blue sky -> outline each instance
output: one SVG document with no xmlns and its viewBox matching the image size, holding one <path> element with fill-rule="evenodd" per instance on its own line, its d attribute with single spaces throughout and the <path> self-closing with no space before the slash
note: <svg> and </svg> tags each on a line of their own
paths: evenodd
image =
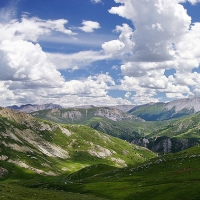
<svg viewBox="0 0 200 200">
<path fill-rule="evenodd" d="M 83 105 L 143 104 L 151 102 L 168 101 L 200 95 L 200 72 L 199 68 L 200 58 L 200 0 L 150 0 L 108 0 L 33 0 L 0 0 L 0 25 L 1 29 L 0 38 L 0 89 L 1 93 L 0 100 L 0 106 L 17 105 L 29 103 L 37 104 L 50 103 L 56 103 L 65 107 Z"/>
</svg>

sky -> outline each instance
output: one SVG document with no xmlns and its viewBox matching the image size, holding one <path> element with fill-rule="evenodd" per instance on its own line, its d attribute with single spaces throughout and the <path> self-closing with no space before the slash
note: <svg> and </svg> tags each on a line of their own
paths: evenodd
<svg viewBox="0 0 200 200">
<path fill-rule="evenodd" d="M 182 98 L 200 96 L 200 0 L 89 0 L 0 0 L 0 106 L 54 103 L 66 107 L 89 105 L 104 106 L 133 104 L 138 105 L 153 102 L 166 102 Z"/>
</svg>

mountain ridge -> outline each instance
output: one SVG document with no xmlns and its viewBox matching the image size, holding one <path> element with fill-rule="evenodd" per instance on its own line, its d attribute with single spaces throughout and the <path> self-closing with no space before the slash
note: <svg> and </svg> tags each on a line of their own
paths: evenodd
<svg viewBox="0 0 200 200">
<path fill-rule="evenodd" d="M 14 110 L 17 110 L 21 112 L 30 113 L 36 111 L 47 109 L 59 109 L 63 107 L 61 106 L 56 104 L 50 103 L 46 104 L 41 104 L 43 105 L 35 104 L 27 104 L 19 106 L 15 105 L 11 106 L 8 106 L 6 107 Z"/>
<path fill-rule="evenodd" d="M 200 97 L 194 97 L 192 98 L 187 98 L 176 100 L 166 103 L 161 102 L 155 103 L 151 103 L 137 106 L 127 112 L 130 114 L 135 115 L 147 121 L 160 121 L 178 118 L 182 116 L 193 114 L 200 111 Z"/>
</svg>

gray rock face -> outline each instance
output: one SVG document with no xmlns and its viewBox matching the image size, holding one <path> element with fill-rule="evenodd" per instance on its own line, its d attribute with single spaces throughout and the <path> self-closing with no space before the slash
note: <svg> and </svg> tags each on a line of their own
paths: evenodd
<svg viewBox="0 0 200 200">
<path fill-rule="evenodd" d="M 125 114 L 124 112 L 118 109 L 114 108 L 100 108 L 96 110 L 94 114 L 96 116 L 105 117 L 114 121 L 128 120 L 129 118 L 129 120 L 135 118 L 131 115 Z"/>
<path fill-rule="evenodd" d="M 45 113 L 46 117 L 51 120 L 58 122 L 67 123 L 81 123 L 86 120 L 88 120 L 94 117 L 100 117 L 114 121 L 131 121 L 135 120 L 143 122 L 144 120 L 141 119 L 133 115 L 127 114 L 120 110 L 115 108 L 105 107 L 96 107 L 87 109 L 83 108 L 79 108 L 61 109 L 52 109 L 46 112 Z M 33 112 L 32 115 L 37 117 L 40 113 L 38 112 Z"/>
<path fill-rule="evenodd" d="M 115 105 L 117 106 L 112 106 L 109 108 L 115 108 L 124 112 L 127 112 L 137 106 L 135 105 Z"/>
<path fill-rule="evenodd" d="M 133 115 L 135 115 L 147 121 L 159 121 L 168 120 L 174 118 L 176 118 L 188 115 L 193 114 L 200 111 L 200 97 L 194 97 L 192 98 L 180 99 L 166 103 L 158 102 L 160 103 L 153 103 L 137 106 L 127 112 Z"/>
<path fill-rule="evenodd" d="M 140 138 L 132 140 L 132 142 L 130 143 L 137 144 L 138 146 L 142 146 L 147 148 L 149 143 L 149 140 L 144 138 Z"/>
<path fill-rule="evenodd" d="M 170 138 L 165 136 L 161 136 L 163 137 L 153 138 L 148 139 L 142 138 L 133 140 L 132 143 L 136 144 L 137 145 L 145 147 L 151 150 L 152 151 L 159 153 L 173 153 L 178 152 L 183 150 L 194 146 L 200 143 L 196 140 L 194 139 L 186 139 Z"/>
<path fill-rule="evenodd" d="M 155 146 L 153 145 L 151 149 L 152 151 L 157 152 L 168 153 L 172 152 L 172 143 L 170 138 L 163 138 L 159 143 L 155 144 Z"/>
<path fill-rule="evenodd" d="M 200 97 L 195 97 L 193 98 L 189 98 L 177 100 L 167 103 L 165 106 L 166 109 L 169 110 L 173 108 L 175 108 L 175 111 L 178 112 L 184 109 L 188 109 L 189 111 L 193 109 L 194 111 L 194 113 L 200 111 Z"/>
<path fill-rule="evenodd" d="M 7 174 L 8 176 L 8 170 L 1 167 L 0 168 L 0 178 L 5 177 Z"/>
</svg>

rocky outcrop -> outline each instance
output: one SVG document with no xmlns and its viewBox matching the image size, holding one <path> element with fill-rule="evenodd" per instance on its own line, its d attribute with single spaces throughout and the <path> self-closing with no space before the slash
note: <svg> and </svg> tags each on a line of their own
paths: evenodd
<svg viewBox="0 0 200 200">
<path fill-rule="evenodd" d="M 8 170 L 1 167 L 0 168 L 0 178 L 2 178 L 8 175 Z"/>
<path fill-rule="evenodd" d="M 194 146 L 200 143 L 195 139 L 185 139 L 171 138 L 164 136 L 162 137 L 153 138 L 147 139 L 143 138 L 137 139 L 132 140 L 132 143 L 137 145 L 145 147 L 149 149 L 154 152 L 161 153 L 173 153 L 178 152 L 183 150 Z"/>
</svg>

